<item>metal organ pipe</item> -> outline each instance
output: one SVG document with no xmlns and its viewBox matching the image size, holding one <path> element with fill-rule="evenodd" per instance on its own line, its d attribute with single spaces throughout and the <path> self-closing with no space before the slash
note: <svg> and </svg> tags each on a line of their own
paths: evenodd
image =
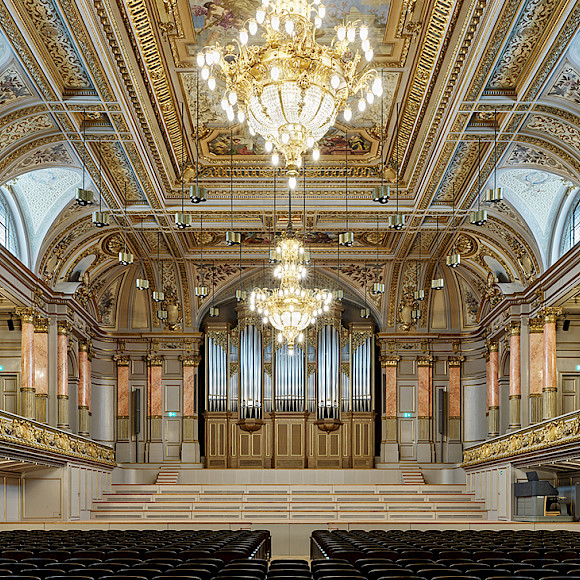
<svg viewBox="0 0 580 580">
<path fill-rule="evenodd" d="M 339 332 L 331 325 L 325 325 L 320 331 L 318 337 L 318 418 L 322 419 L 327 418 L 339 418 L 340 386 L 340 351 Z"/>
<path fill-rule="evenodd" d="M 371 410 L 371 364 L 372 348 L 371 339 L 367 338 L 356 350 L 353 356 L 352 381 L 353 381 L 353 411 L 358 412 L 367 412 Z"/>
<path fill-rule="evenodd" d="M 240 334 L 240 396 L 241 406 L 240 413 L 243 418 L 261 418 L 262 412 L 262 341 L 261 331 L 253 325 L 249 325 L 244 328 Z"/>
</svg>

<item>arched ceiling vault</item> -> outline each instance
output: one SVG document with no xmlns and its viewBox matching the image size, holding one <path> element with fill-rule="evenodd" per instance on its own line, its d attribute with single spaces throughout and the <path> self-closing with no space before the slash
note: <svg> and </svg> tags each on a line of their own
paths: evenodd
<svg viewBox="0 0 580 580">
<path fill-rule="evenodd" d="M 448 324 L 473 327 L 475 304 L 498 281 L 507 293 L 527 285 L 554 261 L 551 222 L 561 220 L 567 189 L 580 185 L 580 69 L 578 42 L 571 44 L 580 23 L 580 4 L 552 0 L 402 1 L 351 1 L 329 8 L 331 25 L 360 13 L 371 22 L 376 67 L 385 72 L 385 126 L 381 128 L 378 104 L 346 124 L 339 120 L 326 137 L 320 162 L 306 161 L 305 216 L 301 185 L 295 196 L 292 224 L 299 230 L 305 220 L 314 261 L 332 269 L 337 265 L 337 235 L 346 228 L 344 150 L 349 147 L 349 225 L 355 234 L 355 246 L 341 252 L 341 276 L 358 300 L 377 277 L 386 283 L 387 293 L 372 305 L 384 328 L 394 328 L 414 284 L 430 290 L 430 279 L 439 258 L 442 264 L 454 241 L 462 254 L 462 266 L 445 274 L 452 286 L 445 299 L 470 303 L 469 311 L 457 311 Z M 90 224 L 90 210 L 73 206 L 74 186 L 64 189 L 36 241 L 35 271 L 55 287 L 66 284 L 98 309 L 135 276 L 140 264 L 133 265 L 131 277 L 117 264 L 116 255 L 125 242 L 140 259 L 154 289 L 159 282 L 156 235 L 161 232 L 160 255 L 166 283 L 172 285 L 185 327 L 194 328 L 202 310 L 192 292 L 200 273 L 200 212 L 204 219 L 204 276 L 210 263 L 220 269 L 219 292 L 233 286 L 239 255 L 223 241 L 230 224 L 229 130 L 235 134 L 233 181 L 234 229 L 243 233 L 243 262 L 247 271 L 262 267 L 273 223 L 278 232 L 288 224 L 286 193 L 278 179 L 277 214 L 272 220 L 274 172 L 259 140 L 250 139 L 245 129 L 222 118 L 218 96 L 202 91 L 197 102 L 195 54 L 206 42 L 225 42 L 236 33 L 236 24 L 255 10 L 256 0 L 221 2 L 234 25 L 222 28 L 201 0 L 168 2 L 95 0 L 81 5 L 77 0 L 7 0 L 0 5 L 0 133 L 0 184 L 17 189 L 39 171 L 77 173 L 85 164 L 88 178 L 111 214 L 111 226 L 99 231 Z M 180 181 L 193 182 L 199 165 L 199 182 L 209 190 L 207 204 L 185 209 L 194 215 L 194 229 L 182 233 L 175 229 L 173 213 L 180 207 Z M 399 207 L 406 215 L 406 226 L 400 233 L 386 229 L 386 216 L 395 212 L 395 202 L 378 207 L 370 201 L 372 190 L 383 177 L 394 186 L 395 167 L 399 165 Z M 489 209 L 490 219 L 482 229 L 471 226 L 467 215 L 498 166 L 497 180 L 506 188 L 505 202 Z M 185 165 L 182 173 L 180 103 L 185 103 Z M 395 133 L 395 103 L 401 107 L 398 160 Z M 199 159 L 195 159 L 196 115 L 200 108 Z M 377 211 L 379 215 L 379 267 L 376 271 Z"/>
</svg>

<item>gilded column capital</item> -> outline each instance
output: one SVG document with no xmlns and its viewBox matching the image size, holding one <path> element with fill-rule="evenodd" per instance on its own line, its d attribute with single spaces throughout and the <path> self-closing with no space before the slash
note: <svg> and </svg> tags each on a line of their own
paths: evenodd
<svg viewBox="0 0 580 580">
<path fill-rule="evenodd" d="M 117 367 L 125 367 L 129 366 L 130 362 L 130 357 L 127 355 L 114 354 L 112 358 L 116 363 Z"/>
<path fill-rule="evenodd" d="M 499 342 L 495 340 L 493 341 L 491 341 L 488 346 L 489 350 L 490 353 L 499 351 Z"/>
<path fill-rule="evenodd" d="M 391 355 L 387 356 L 381 356 L 380 359 L 381 367 L 385 368 L 388 367 L 395 367 L 397 366 L 399 361 L 400 361 L 400 356 L 396 355 Z"/>
<path fill-rule="evenodd" d="M 543 320 L 544 324 L 555 324 L 557 320 L 558 316 L 562 316 L 562 308 L 554 307 L 546 307 L 542 309 L 541 314 L 543 316 Z"/>
<path fill-rule="evenodd" d="M 436 358 L 431 355 L 427 356 L 419 356 L 417 359 L 417 365 L 420 367 L 432 367 L 432 365 L 435 359 Z"/>
<path fill-rule="evenodd" d="M 90 353 L 91 348 L 91 344 L 90 340 L 86 339 L 81 339 L 79 342 L 79 352 L 85 352 Z"/>
<path fill-rule="evenodd" d="M 539 316 L 537 317 L 533 317 L 528 319 L 529 325 L 529 332 L 532 333 L 543 333 L 544 329 L 543 330 L 544 321 L 543 317 Z"/>
<path fill-rule="evenodd" d="M 36 313 L 35 309 L 30 307 L 17 307 L 15 310 L 16 315 L 20 317 L 23 323 L 34 323 L 35 319 Z"/>
<path fill-rule="evenodd" d="M 465 360 L 465 356 L 453 356 L 448 358 L 448 363 L 450 367 L 460 367 L 462 362 Z"/>
<path fill-rule="evenodd" d="M 180 354 L 179 359 L 184 367 L 188 366 L 189 367 L 198 367 L 201 361 L 201 356 L 197 355 L 181 355 Z"/>
<path fill-rule="evenodd" d="M 149 354 L 145 357 L 146 363 L 147 361 L 147 366 L 151 367 L 156 366 L 162 366 L 163 364 L 163 356 L 161 355 Z"/>
<path fill-rule="evenodd" d="M 65 335 L 65 336 L 69 334 L 72 328 L 70 322 L 66 320 L 62 320 L 57 322 L 57 333 L 60 335 Z"/>
<path fill-rule="evenodd" d="M 518 320 L 512 320 L 506 328 L 506 330 L 509 329 L 510 336 L 511 335 L 520 335 L 521 333 L 521 322 Z"/>
<path fill-rule="evenodd" d="M 48 318 L 40 317 L 36 317 L 34 320 L 34 332 L 37 333 L 48 333 L 49 329 L 49 320 Z"/>
</svg>

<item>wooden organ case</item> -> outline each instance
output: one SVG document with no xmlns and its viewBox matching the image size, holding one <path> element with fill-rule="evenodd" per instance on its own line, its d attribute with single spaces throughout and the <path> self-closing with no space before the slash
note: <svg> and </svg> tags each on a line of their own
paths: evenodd
<svg viewBox="0 0 580 580">
<path fill-rule="evenodd" d="M 238 309 L 238 325 L 233 328 L 223 323 L 207 323 L 205 340 L 205 466 L 211 468 L 374 468 L 374 328 L 371 322 L 351 323 L 347 329 L 341 325 L 341 307 L 336 307 L 309 328 L 303 341 L 290 353 L 286 345 L 277 341 L 277 333 L 246 307 Z"/>
</svg>

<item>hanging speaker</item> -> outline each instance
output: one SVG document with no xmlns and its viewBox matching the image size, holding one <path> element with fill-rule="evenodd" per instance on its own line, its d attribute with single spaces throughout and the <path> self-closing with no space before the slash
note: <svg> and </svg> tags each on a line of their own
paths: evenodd
<svg viewBox="0 0 580 580">
<path fill-rule="evenodd" d="M 569 331 L 570 325 L 570 321 L 569 319 L 565 319 L 563 323 L 563 331 Z"/>
<path fill-rule="evenodd" d="M 14 331 L 15 329 L 14 320 L 13 322 L 12 316 L 12 312 L 10 315 L 10 320 L 9 318 L 7 322 L 8 326 L 8 330 L 10 331 Z M 565 323 L 567 322 L 569 321 L 565 321 Z"/>
</svg>

